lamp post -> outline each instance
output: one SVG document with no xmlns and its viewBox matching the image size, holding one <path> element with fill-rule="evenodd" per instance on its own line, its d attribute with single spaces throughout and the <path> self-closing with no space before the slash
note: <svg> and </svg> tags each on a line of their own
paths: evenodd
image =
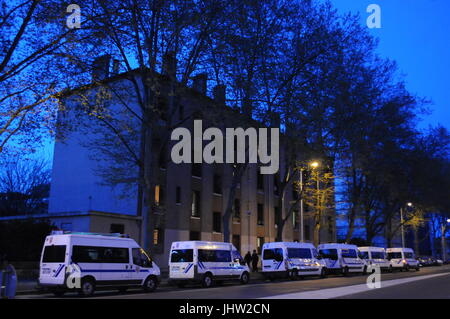
<svg viewBox="0 0 450 319">
<path fill-rule="evenodd" d="M 405 238 L 404 225 L 403 208 L 402 206 L 400 209 L 401 227 L 402 246 L 404 249 L 405 247 Z M 408 207 L 412 207 L 413 205 L 410 201 L 407 205 Z"/>
<path fill-rule="evenodd" d="M 316 216 L 319 216 L 320 208 L 320 193 L 319 195 L 320 188 L 319 177 L 319 173 L 317 169 L 320 167 L 320 163 L 318 161 L 314 161 L 310 163 L 310 167 L 314 170 L 316 170 L 317 178 L 317 207 Z M 320 234 L 317 239 L 318 241 L 318 242 L 314 244 L 319 244 L 320 240 L 320 238 L 319 240 Z M 315 231 L 315 226 L 314 228 L 314 233 Z"/>
</svg>

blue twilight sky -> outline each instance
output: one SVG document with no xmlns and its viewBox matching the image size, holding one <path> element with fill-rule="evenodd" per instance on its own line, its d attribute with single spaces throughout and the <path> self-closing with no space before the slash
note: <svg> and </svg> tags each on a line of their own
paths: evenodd
<svg viewBox="0 0 450 319">
<path fill-rule="evenodd" d="M 433 114 L 422 117 L 424 122 L 420 123 L 420 128 L 425 128 L 429 125 L 441 124 L 450 129 L 450 88 L 449 84 L 450 62 L 450 0 L 329 0 L 342 12 L 349 11 L 360 14 L 362 24 L 366 25 L 366 20 L 369 15 L 366 10 L 370 4 L 378 4 L 381 8 L 381 29 L 371 29 L 371 34 L 379 38 L 380 42 L 378 51 L 380 55 L 397 61 L 399 69 L 405 77 L 408 89 L 419 96 L 428 98 L 433 102 L 429 107 Z"/>
<path fill-rule="evenodd" d="M 366 11 L 369 4 L 378 4 L 381 8 L 382 29 L 370 29 L 371 34 L 379 38 L 380 42 L 378 51 L 380 55 L 397 61 L 401 73 L 405 75 L 408 89 L 419 96 L 429 98 L 433 103 L 429 106 L 433 114 L 424 116 L 419 126 L 424 129 L 430 125 L 442 124 L 450 130 L 450 89 L 448 79 L 450 68 L 450 0 L 329 0 L 342 12 L 352 12 L 361 14 L 361 24 L 366 25 L 366 20 L 369 15 Z M 53 143 L 50 142 L 37 151 L 37 155 L 51 159 L 53 154 Z"/>
</svg>

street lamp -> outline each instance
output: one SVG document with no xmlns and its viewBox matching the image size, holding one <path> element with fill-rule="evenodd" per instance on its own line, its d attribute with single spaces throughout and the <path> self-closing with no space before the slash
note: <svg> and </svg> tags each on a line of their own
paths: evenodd
<svg viewBox="0 0 450 319">
<path fill-rule="evenodd" d="M 405 248 L 405 241 L 404 224 L 403 211 L 403 207 L 400 208 L 401 227 L 402 247 Z M 408 207 L 413 207 L 413 203 L 409 202 L 407 204 Z"/>
<path fill-rule="evenodd" d="M 314 162 L 310 163 L 310 166 L 314 169 L 318 168 L 320 165 L 320 163 L 316 161 L 312 161 Z"/>
</svg>

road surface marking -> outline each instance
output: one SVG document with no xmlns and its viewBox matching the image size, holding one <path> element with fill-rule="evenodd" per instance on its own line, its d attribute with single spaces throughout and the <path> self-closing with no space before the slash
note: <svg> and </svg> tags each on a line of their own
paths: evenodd
<svg viewBox="0 0 450 319">
<path fill-rule="evenodd" d="M 328 299 L 335 298 L 368 291 L 373 291 L 373 289 L 368 288 L 366 284 L 361 284 L 359 285 L 355 285 L 343 287 L 335 288 L 331 288 L 311 291 L 278 295 L 268 297 L 260 298 L 261 299 Z M 386 281 L 381 281 L 381 288 L 384 288 L 403 284 L 415 281 L 433 278 L 443 276 L 448 276 L 448 273 L 444 273 L 442 274 L 438 274 L 422 276 L 418 276 L 401 279 L 392 280 Z"/>
</svg>

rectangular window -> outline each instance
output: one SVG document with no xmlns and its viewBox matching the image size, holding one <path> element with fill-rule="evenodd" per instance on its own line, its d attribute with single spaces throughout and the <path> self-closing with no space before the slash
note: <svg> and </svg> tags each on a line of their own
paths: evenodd
<svg viewBox="0 0 450 319">
<path fill-rule="evenodd" d="M 194 241 L 201 240 L 201 237 L 200 232 L 196 231 L 190 231 L 189 238 L 189 240 Z"/>
<path fill-rule="evenodd" d="M 283 250 L 280 248 L 275 248 L 273 249 L 265 249 L 263 253 L 263 260 L 283 260 Z"/>
<path fill-rule="evenodd" d="M 402 257 L 402 256 L 401 252 L 389 252 L 391 253 L 387 253 L 387 258 L 388 260 L 395 259 L 401 259 Z"/>
<path fill-rule="evenodd" d="M 155 205 L 160 206 L 161 202 L 160 204 L 161 189 L 160 185 L 155 185 L 155 191 L 154 195 L 155 199 L 154 198 L 155 202 Z"/>
<path fill-rule="evenodd" d="M 181 188 L 177 186 L 176 189 L 176 204 L 181 204 Z"/>
<path fill-rule="evenodd" d="M 129 263 L 129 250 L 126 248 L 104 247 L 83 246 L 73 246 L 72 259 L 74 262 L 81 263 Z"/>
<path fill-rule="evenodd" d="M 222 216 L 220 212 L 214 212 L 213 215 L 213 232 L 220 233 L 221 233 L 221 222 Z"/>
<path fill-rule="evenodd" d="M 280 221 L 279 219 L 281 218 L 280 214 L 280 210 L 279 207 L 274 207 L 274 211 L 275 225 L 279 226 L 278 225 L 278 224 Z"/>
<path fill-rule="evenodd" d="M 312 258 L 311 249 L 305 248 L 288 248 L 288 256 L 289 258 L 308 259 Z"/>
<path fill-rule="evenodd" d="M 357 258 L 357 254 L 356 250 L 352 249 L 342 249 L 342 250 L 341 254 L 343 258 Z"/>
<path fill-rule="evenodd" d="M 111 224 L 110 227 L 110 233 L 114 233 L 123 234 L 125 233 L 125 228 L 124 224 Z"/>
<path fill-rule="evenodd" d="M 309 225 L 304 225 L 304 236 L 305 240 L 310 240 L 311 238 L 310 233 L 310 229 Z"/>
<path fill-rule="evenodd" d="M 260 225 L 264 225 L 264 205 L 262 204 L 258 204 L 257 207 L 257 224 Z"/>
<path fill-rule="evenodd" d="M 152 261 L 142 248 L 133 248 L 132 250 L 132 254 L 133 264 L 140 266 L 145 268 L 152 267 Z"/>
<path fill-rule="evenodd" d="M 233 216 L 236 220 L 240 221 L 241 212 L 240 201 L 239 199 L 235 199 L 234 201 L 233 212 Z"/>
<path fill-rule="evenodd" d="M 192 199 L 191 216 L 194 217 L 200 217 L 200 212 L 201 214 L 200 207 L 200 192 L 198 191 L 193 191 L 192 195 Z"/>
<path fill-rule="evenodd" d="M 45 263 L 61 263 L 65 261 L 65 257 L 66 247 L 65 245 L 54 245 L 52 246 L 46 246 L 44 250 L 44 253 L 42 262 Z"/>
<path fill-rule="evenodd" d="M 319 251 L 321 255 L 325 258 L 333 260 L 338 260 L 338 256 L 337 251 L 336 249 L 323 249 Z"/>
<path fill-rule="evenodd" d="M 191 249 L 181 249 L 179 250 L 172 250 L 171 255 L 171 262 L 174 263 L 180 263 L 193 262 L 193 250 Z"/>
<path fill-rule="evenodd" d="M 153 236 L 153 243 L 154 245 L 158 245 L 162 243 L 162 239 L 161 237 L 162 233 L 160 229 L 156 228 L 158 229 L 154 229 Z"/>
<path fill-rule="evenodd" d="M 227 250 L 205 250 L 199 249 L 198 252 L 198 257 L 199 261 L 204 262 L 231 262 L 231 251 Z"/>
<path fill-rule="evenodd" d="M 240 251 L 241 249 L 241 239 L 240 235 L 233 235 L 232 238 L 232 243 L 237 250 Z"/>
<path fill-rule="evenodd" d="M 257 237 L 257 253 L 260 254 L 261 254 L 262 248 L 265 242 L 265 241 L 264 237 Z"/>
<path fill-rule="evenodd" d="M 385 259 L 385 255 L 384 252 L 371 252 L 371 255 L 372 259 Z"/>
<path fill-rule="evenodd" d="M 222 194 L 222 180 L 221 175 L 217 174 L 214 174 L 213 179 L 213 192 L 216 194 Z"/>
</svg>

